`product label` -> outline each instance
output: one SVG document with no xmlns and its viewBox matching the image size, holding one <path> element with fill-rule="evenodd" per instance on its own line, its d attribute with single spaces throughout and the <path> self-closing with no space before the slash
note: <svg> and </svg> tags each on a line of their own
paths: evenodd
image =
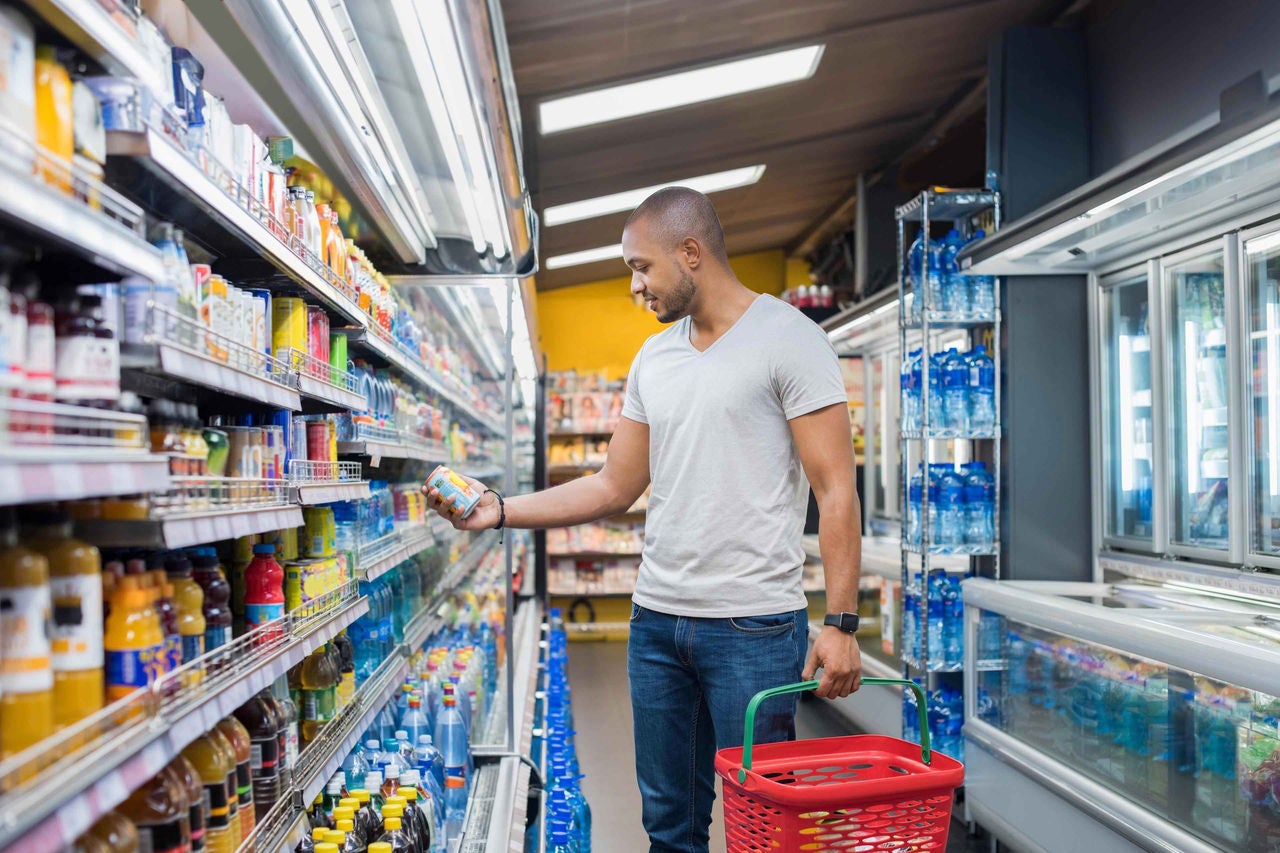
<svg viewBox="0 0 1280 853">
<path fill-rule="evenodd" d="M 163 646 L 158 646 L 142 649 L 110 650 L 105 653 L 106 670 L 105 674 L 108 696 L 112 700 L 120 698 L 136 689 L 147 687 L 163 674 Z"/>
<path fill-rule="evenodd" d="M 183 654 L 182 650 L 183 646 L 182 639 L 179 635 L 175 635 L 166 637 L 163 652 L 164 672 L 172 672 L 179 668 L 183 662 Z"/>
<path fill-rule="evenodd" d="M 101 575 L 77 575 L 51 577 L 53 627 L 52 636 L 53 668 L 57 671 L 79 671 L 102 667 L 103 655 L 103 598 Z"/>
<path fill-rule="evenodd" d="M 285 607 L 283 602 L 279 603 L 255 604 L 246 603 L 244 607 L 245 613 L 246 630 L 252 630 L 274 620 L 282 618 L 285 613 Z"/>
<path fill-rule="evenodd" d="M 103 338 L 83 336 L 57 338 L 55 349 L 55 371 L 56 397 L 60 400 L 116 400 L 119 395 L 119 343 L 113 338 Z"/>
<path fill-rule="evenodd" d="M 52 689 L 51 648 L 48 636 L 48 629 L 51 613 L 49 590 L 47 586 L 31 587 L 0 588 L 0 689 L 5 693 L 33 693 Z"/>
<path fill-rule="evenodd" d="M 139 843 L 139 850 L 154 853 L 190 853 L 191 849 L 188 818 L 185 816 L 179 820 L 164 824 L 138 825 Z"/>
<path fill-rule="evenodd" d="M 273 780 L 277 778 L 279 758 L 279 738 L 273 734 L 272 736 L 254 740 L 251 745 L 251 764 L 255 777 L 261 777 Z"/>
<path fill-rule="evenodd" d="M 205 791 L 208 802 L 208 811 L 207 832 L 218 832 L 224 830 L 229 826 L 230 810 L 230 804 L 228 799 L 226 782 L 224 780 L 217 783 L 205 785 Z"/>
<path fill-rule="evenodd" d="M 208 627 L 205 632 L 204 637 L 205 651 L 212 651 L 226 644 L 229 640 L 229 628 L 225 627 Z"/>
<path fill-rule="evenodd" d="M 205 823 L 205 815 L 207 811 L 208 794 L 206 790 L 202 790 L 200 801 L 193 804 L 189 810 L 189 818 L 191 845 L 192 853 L 202 853 L 206 848 L 205 837 L 206 830 Z"/>
<path fill-rule="evenodd" d="M 303 716 L 306 721 L 327 723 L 333 719 L 336 713 L 336 691 L 334 687 L 313 690 L 303 690 Z"/>
<path fill-rule="evenodd" d="M 206 638 L 204 634 L 197 634 L 195 635 L 183 635 L 181 638 L 181 659 L 183 663 L 188 663 L 203 655 L 205 651 L 205 644 Z"/>
<path fill-rule="evenodd" d="M 33 396 L 52 395 L 55 390 L 54 371 L 56 355 L 56 343 L 54 330 L 51 325 L 42 323 L 28 324 L 27 334 L 26 383 L 26 391 Z"/>
<path fill-rule="evenodd" d="M 252 771 L 250 761 L 237 764 L 235 774 L 237 791 L 239 803 L 242 808 L 252 803 Z"/>
<path fill-rule="evenodd" d="M 299 740 L 296 726 L 291 726 L 288 731 L 286 743 L 287 752 L 286 757 L 287 765 L 290 769 L 296 767 L 299 753 Z"/>
<path fill-rule="evenodd" d="M 233 823 L 239 820 L 239 802 L 237 780 L 237 773 L 233 769 L 227 776 L 224 783 L 225 787 L 225 794 L 229 808 L 229 821 Z"/>
</svg>

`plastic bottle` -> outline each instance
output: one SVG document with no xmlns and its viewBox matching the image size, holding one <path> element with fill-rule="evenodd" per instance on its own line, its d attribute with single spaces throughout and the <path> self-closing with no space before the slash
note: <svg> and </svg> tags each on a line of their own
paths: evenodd
<svg viewBox="0 0 1280 853">
<path fill-rule="evenodd" d="M 105 851 L 112 853 L 137 853 L 139 845 L 139 834 L 136 825 L 128 818 L 119 812 L 114 810 L 106 813 L 89 829 L 88 834 L 102 842 Z M 195 851 L 193 835 L 193 851 Z"/>
<path fill-rule="evenodd" d="M 245 597 L 244 601 L 246 633 L 279 619 L 285 615 L 284 578 L 283 568 L 274 559 L 275 545 L 267 543 L 253 545 L 254 558 L 245 570 Z M 263 639 L 268 642 L 281 629 L 277 626 L 276 630 Z"/>
<path fill-rule="evenodd" d="M 422 783 L 422 789 L 431 796 L 443 818 L 444 786 L 444 768 L 443 757 L 430 735 L 420 735 L 419 744 L 416 750 L 419 762 L 418 767 Z"/>
<path fill-rule="evenodd" d="M 216 725 L 208 734 L 215 747 L 222 754 L 221 763 L 228 770 L 225 782 L 229 807 L 228 824 L 228 836 L 231 840 L 231 849 L 236 850 L 243 840 L 242 823 L 239 812 L 239 799 L 237 765 L 237 755 L 232 744 Z"/>
<path fill-rule="evenodd" d="M 939 308 L 943 311 L 953 315 L 967 311 L 969 302 L 968 285 L 966 277 L 960 274 L 955 256 L 966 243 L 958 230 L 952 229 L 945 237 L 939 252 L 940 263 L 941 296 Z"/>
<path fill-rule="evenodd" d="M 444 689 L 441 711 L 436 722 L 434 741 L 439 747 L 442 757 L 446 788 L 446 803 L 449 797 L 448 782 L 450 777 L 462 778 L 464 786 L 463 797 L 465 801 L 467 770 L 470 759 L 468 737 L 465 720 L 458 706 L 458 701 L 451 684 L 445 684 Z"/>
<path fill-rule="evenodd" d="M 396 729 L 395 735 L 397 752 L 402 759 L 402 770 L 411 769 L 417 767 L 417 756 L 413 743 L 417 740 L 406 728 Z M 411 702 L 418 701 L 415 695 Z M 407 709 L 405 716 L 410 716 Z M 419 735 L 425 732 L 419 731 Z"/>
<path fill-rule="evenodd" d="M 391 853 L 412 853 L 414 848 L 407 833 L 402 830 L 402 817 L 385 817 L 384 822 L 385 831 L 379 841 L 387 846 Z"/>
<path fill-rule="evenodd" d="M 55 48 L 49 45 L 38 45 L 36 49 L 35 74 L 36 142 L 44 154 L 36 171 L 48 183 L 68 194 L 72 191 L 72 164 L 74 153 L 74 131 L 72 85 L 67 69 L 58 61 Z"/>
<path fill-rule="evenodd" d="M 232 614 L 229 605 L 231 590 L 215 555 L 204 552 L 196 554 L 192 560 L 192 577 L 204 592 L 203 613 L 206 622 L 205 639 L 205 653 L 214 651 L 227 643 L 231 638 Z"/>
<path fill-rule="evenodd" d="M 207 817 L 202 781 L 194 765 L 180 753 L 170 765 L 183 783 L 187 795 L 188 809 L 188 822 L 192 853 L 203 853 L 206 848 L 206 837 Z"/>
<path fill-rule="evenodd" d="M 279 776 L 279 760 L 280 754 L 279 723 L 268 690 L 264 690 L 234 711 L 235 717 L 247 731 L 251 742 L 251 761 L 253 804 L 256 814 L 265 814 L 274 806 L 280 795 Z"/>
<path fill-rule="evenodd" d="M 0 553 L 0 704 L 0 757 L 7 757 L 31 746 L 52 734 L 54 727 L 54 680 L 48 630 L 52 614 L 49 584 L 49 564 L 44 555 L 17 545 L 17 533 L 10 518 L 1 535 L 5 547 Z"/>
<path fill-rule="evenodd" d="M 104 696 L 103 651 L 103 604 L 100 554 L 98 548 L 71 538 L 72 523 L 69 515 L 59 511 L 35 510 L 27 516 L 30 535 L 28 547 L 44 556 L 49 564 L 51 597 L 53 606 L 52 663 L 54 678 L 54 720 L 58 727 L 70 725 L 101 708 Z"/>
<path fill-rule="evenodd" d="M 158 618 L 149 603 L 149 596 L 142 586 L 142 578 L 137 575 L 128 575 L 118 581 L 113 598 L 103 640 L 106 653 L 106 699 L 112 702 L 127 696 L 136 690 L 150 687 L 162 673 L 163 636 Z"/>
<path fill-rule="evenodd" d="M 942 381 L 947 353 L 933 353 L 929 358 L 928 389 L 929 398 L 927 403 L 928 427 L 930 432 L 946 429 L 947 424 L 942 389 Z M 926 425 L 922 421 L 922 428 Z"/>
<path fill-rule="evenodd" d="M 175 554 L 166 559 L 165 568 L 168 580 L 172 587 L 172 598 L 177 618 L 177 625 L 181 647 L 181 658 L 184 665 L 204 655 L 207 623 L 203 613 L 204 601 L 204 590 L 193 580 L 190 560 L 183 554 Z M 201 674 L 193 672 L 191 680 L 198 681 Z"/>
<path fill-rule="evenodd" d="M 430 728 L 429 721 L 421 706 L 421 698 L 414 696 L 409 699 L 409 708 L 402 717 L 400 723 L 410 746 L 409 752 L 414 752 L 415 764 L 417 756 L 412 744 L 420 742 L 422 737 L 429 736 Z"/>
<path fill-rule="evenodd" d="M 273 685 L 272 692 L 277 708 L 277 719 L 279 724 L 280 760 L 280 770 L 279 775 L 281 792 L 288 791 L 292 785 L 293 771 L 297 764 L 299 749 L 299 711 L 290 694 L 286 678 L 280 678 Z"/>
<path fill-rule="evenodd" d="M 318 213 L 316 208 L 314 191 L 306 190 L 303 202 L 303 213 L 307 221 L 308 248 L 316 260 L 322 261 L 324 253 Z"/>
<path fill-rule="evenodd" d="M 461 834 L 467 806 L 467 790 L 466 781 L 460 776 L 451 775 L 446 778 L 445 801 L 446 820 L 444 833 L 446 844 L 451 850 Z"/>
<path fill-rule="evenodd" d="M 995 378 L 994 363 L 991 357 L 987 355 L 985 346 L 980 346 L 974 348 L 968 360 L 967 388 L 970 428 L 974 433 L 989 434 L 995 429 Z"/>
<path fill-rule="evenodd" d="M 995 301 L 995 277 L 990 275 L 971 275 L 967 277 L 969 307 L 970 311 L 983 316 L 993 316 L 996 308 Z M 982 239 L 986 236 L 984 231 L 980 229 L 975 231 L 971 243 Z"/>
<path fill-rule="evenodd" d="M 356 822 L 361 826 L 361 832 L 365 838 L 376 838 L 382 836 L 382 824 L 380 813 L 374 808 L 372 798 L 369 791 L 365 789 L 358 789 L 351 792 L 359 804 L 359 809 Z M 380 774 L 372 770 L 369 777 L 377 777 L 377 785 L 381 784 Z"/>
<path fill-rule="evenodd" d="M 977 552 L 990 550 L 994 544 L 994 481 L 983 462 L 974 462 L 966 465 L 964 493 L 965 509 L 965 543 L 970 549 Z"/>
<path fill-rule="evenodd" d="M 923 482 L 921 473 L 917 472 L 910 479 L 908 489 L 906 534 L 908 544 L 919 547 L 921 540 L 921 507 Z"/>
<path fill-rule="evenodd" d="M 203 784 L 207 806 L 206 831 L 206 848 L 209 853 L 232 853 L 238 845 L 239 829 L 238 814 L 233 835 L 231 825 L 231 802 L 236 799 L 234 789 L 228 787 L 228 773 L 234 778 L 234 766 L 227 766 L 227 756 L 211 734 L 205 734 L 188 745 L 182 752 L 195 769 Z"/>
<path fill-rule="evenodd" d="M 155 851 L 185 851 L 191 849 L 189 818 L 189 803 L 185 785 L 173 765 L 164 768 L 151 780 L 132 793 L 118 809 L 134 823 L 139 832 L 139 849 Z"/>
<path fill-rule="evenodd" d="M 345 778 L 347 789 L 351 790 L 364 787 L 366 783 L 366 777 L 370 768 L 362 748 L 358 747 L 349 753 L 343 763 L 342 767 Z"/>
<path fill-rule="evenodd" d="M 398 795 L 406 801 L 404 820 L 418 841 L 418 849 L 422 851 L 430 851 L 434 842 L 434 819 L 423 806 L 419 799 L 419 791 L 414 787 L 408 786 L 399 788 Z"/>
<path fill-rule="evenodd" d="M 945 664 L 948 670 L 959 671 L 963 666 L 964 653 L 963 636 L 963 602 L 959 578 L 945 575 L 943 590 L 943 643 Z"/>
<path fill-rule="evenodd" d="M 301 740 L 306 743 L 312 742 L 336 714 L 336 691 L 339 680 L 339 674 L 334 667 L 326 644 L 314 652 L 304 660 L 300 674 L 302 693 L 300 715 L 302 719 Z"/>
<path fill-rule="evenodd" d="M 344 630 L 334 637 L 333 643 L 340 660 L 340 679 L 337 694 L 339 707 L 344 708 L 349 706 L 354 699 L 356 686 L 355 669 L 355 654 L 354 645 L 347 631 Z"/>
<path fill-rule="evenodd" d="M 965 432 L 969 429 L 968 398 L 969 369 L 964 359 L 954 347 L 945 353 L 942 363 L 943 422 L 936 425 L 935 429 L 945 428 L 955 432 Z"/>
<path fill-rule="evenodd" d="M 945 605 L 943 593 L 945 579 L 943 570 L 934 570 L 928 576 L 926 606 L 928 628 L 927 661 L 930 669 L 942 667 L 945 663 L 945 628 L 944 623 Z"/>
<path fill-rule="evenodd" d="M 965 525 L 964 498 L 964 480 L 950 465 L 941 465 L 938 476 L 938 523 L 936 544 L 948 547 L 963 546 Z"/>
<path fill-rule="evenodd" d="M 182 641 L 179 631 L 178 613 L 172 599 L 173 587 L 169 584 L 166 573 L 162 568 L 149 572 L 152 579 L 152 587 L 155 591 L 155 609 L 160 622 L 163 638 L 161 661 L 166 673 L 176 671 L 183 664 Z"/>
<path fill-rule="evenodd" d="M 218 722 L 217 730 L 227 739 L 235 753 L 235 776 L 242 840 L 249 837 L 256 824 L 256 814 L 252 778 L 252 740 L 246 728 L 234 717 L 227 717 Z"/>
</svg>

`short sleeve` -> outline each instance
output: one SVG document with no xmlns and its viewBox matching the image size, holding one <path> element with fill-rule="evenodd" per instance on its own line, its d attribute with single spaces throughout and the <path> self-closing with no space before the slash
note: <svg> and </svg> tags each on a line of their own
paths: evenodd
<svg viewBox="0 0 1280 853">
<path fill-rule="evenodd" d="M 790 420 L 835 404 L 847 404 L 847 395 L 836 352 L 825 332 L 809 319 L 799 315 L 789 325 L 788 333 L 777 337 L 773 364 L 773 382 L 786 417 Z"/>
<path fill-rule="evenodd" d="M 640 372 L 640 366 L 644 350 L 643 346 L 634 359 L 628 375 L 624 405 L 622 411 L 622 416 L 634 421 L 645 424 L 649 423 L 641 397 L 639 376 Z"/>
</svg>

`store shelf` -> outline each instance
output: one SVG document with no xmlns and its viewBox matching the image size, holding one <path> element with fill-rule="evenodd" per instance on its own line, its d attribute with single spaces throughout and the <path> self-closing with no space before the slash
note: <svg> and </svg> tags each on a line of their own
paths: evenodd
<svg viewBox="0 0 1280 853">
<path fill-rule="evenodd" d="M 249 372 L 231 364 L 222 362 L 174 343 L 163 342 L 154 344 L 124 344 L 121 348 L 121 370 L 138 370 L 200 385 L 211 390 L 247 399 L 272 407 L 300 411 L 302 407 L 297 389 L 268 378 L 264 375 Z"/>
<path fill-rule="evenodd" d="M 1000 312 L 946 312 L 934 310 L 930 310 L 925 313 L 930 330 L 951 329 L 965 329 L 980 326 L 992 325 L 1000 320 Z M 922 330 L 924 325 L 921 319 L 908 316 L 900 322 L 901 327 L 908 330 Z"/>
<path fill-rule="evenodd" d="M 329 609 L 304 617 L 297 611 L 236 640 L 172 674 L 149 691 L 140 691 L 6 762 L 0 772 L 6 788 L 6 808 L 0 816 L 0 849 L 55 850 L 65 847 L 169 763 L 180 751 L 367 611 L 367 602 L 351 584 L 333 593 Z M 169 695 L 173 687 L 191 680 L 197 670 L 204 672 L 197 684 L 186 684 Z M 28 773 L 32 761 L 44 764 L 37 774 Z M 62 758 L 56 756 L 57 750 L 80 744 Z"/>
<path fill-rule="evenodd" d="M 278 530 L 303 526 L 302 512 L 296 505 L 277 505 L 241 508 L 181 515 L 152 520 L 89 520 L 76 522 L 77 535 L 101 547 L 137 547 L 174 549 Z"/>
<path fill-rule="evenodd" d="M 169 487 L 169 462 L 166 456 L 96 448 L 91 449 L 35 447 L 25 449 L 11 447 L 0 450 L 0 481 L 6 485 L 0 492 L 0 505 L 69 500 L 163 491 Z"/>
<path fill-rule="evenodd" d="M 402 436 L 395 441 L 388 440 L 364 439 L 352 441 L 339 441 L 338 446 L 339 455 L 367 457 L 373 461 L 373 466 L 377 468 L 382 458 L 417 460 L 444 464 L 448 462 L 450 455 L 442 443 L 411 436 Z"/>
<path fill-rule="evenodd" d="M 936 545 L 924 548 L 917 544 L 908 543 L 903 546 L 903 550 L 911 554 L 935 556 L 995 556 L 996 552 L 994 549 L 975 546 L 957 545 Z"/>
<path fill-rule="evenodd" d="M 299 390 L 300 395 L 329 405 L 339 410 L 361 411 L 367 408 L 368 402 L 365 397 L 348 389 L 309 375 L 305 372 L 298 374 Z"/>
<path fill-rule="evenodd" d="M 367 559 L 362 552 L 357 570 L 365 582 L 373 581 L 404 561 L 409 559 L 429 547 L 433 541 L 426 526 L 422 525 L 415 527 L 399 530 L 389 538 L 393 540 L 389 547 L 377 548 Z"/>
<path fill-rule="evenodd" d="M 86 3 L 81 0 L 24 0 L 27 6 L 112 74 L 152 83 L 154 66 L 148 61 L 136 38 L 117 23 L 101 3 Z"/>
<path fill-rule="evenodd" d="M 929 429 L 927 432 L 923 430 L 904 430 L 900 432 L 900 437 L 904 440 L 921 440 L 926 438 L 930 440 L 968 440 L 972 441 L 985 440 L 994 440 L 1000 437 L 1000 431 L 965 431 L 946 429 Z"/>
<path fill-rule="evenodd" d="M 344 481 L 296 483 L 291 486 L 291 491 L 297 503 L 303 506 L 313 506 L 332 502 L 362 500 L 370 498 L 369 481 Z"/>
<path fill-rule="evenodd" d="M 926 195 L 928 200 L 928 213 L 931 222 L 954 221 L 983 211 L 997 204 L 998 196 L 996 192 L 977 189 L 950 190 L 936 189 L 927 189 L 896 209 L 895 213 L 896 219 L 918 222 L 923 220 Z"/>
<path fill-rule="evenodd" d="M 242 200 L 228 193 L 175 143 L 156 130 L 150 129 L 142 132 L 108 131 L 108 173 L 124 184 L 133 186 L 137 195 L 153 197 L 154 181 L 158 180 L 187 203 L 174 205 L 184 215 L 179 222 L 208 240 L 212 239 L 214 230 L 224 232 L 254 251 L 303 288 L 327 308 L 352 323 L 363 325 L 368 319 L 350 298 L 298 255 L 271 229 L 265 220 L 249 210 Z M 127 158 L 145 174 L 123 168 L 122 158 Z M 230 187 L 239 193 L 245 193 L 242 188 Z"/>
</svg>

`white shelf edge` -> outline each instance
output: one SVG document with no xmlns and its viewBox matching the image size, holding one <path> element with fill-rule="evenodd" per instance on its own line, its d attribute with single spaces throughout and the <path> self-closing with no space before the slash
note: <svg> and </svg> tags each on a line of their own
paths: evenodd
<svg viewBox="0 0 1280 853">
<path fill-rule="evenodd" d="M 0 496 L 0 506 L 33 502 L 73 500 L 168 490 L 170 486 L 168 458 L 160 455 L 136 454 L 137 458 L 130 458 L 127 452 L 34 447 L 29 448 L 11 447 L 0 451 L 0 481 L 8 485 Z M 57 461 L 40 456 L 57 453 Z"/>
<path fill-rule="evenodd" d="M 370 495 L 369 482 L 364 480 L 356 482 L 328 482 L 295 484 L 290 487 L 296 497 L 296 502 L 303 506 L 312 506 L 325 503 L 368 499 Z"/>
<path fill-rule="evenodd" d="M 308 375 L 304 373 L 299 373 L 299 395 L 331 404 L 338 407 L 353 411 L 361 411 L 367 407 L 367 400 L 360 394 Z"/>
<path fill-rule="evenodd" d="M 151 345 L 127 345 L 122 353 L 122 369 L 150 371 L 157 371 L 173 379 L 203 386 L 209 389 L 296 412 L 302 410 L 298 390 L 262 376 L 257 375 L 167 342 Z"/>
<path fill-rule="evenodd" d="M 92 520 L 77 523 L 78 534 L 104 547 L 158 547 L 174 549 L 293 527 L 301 526 L 303 522 L 300 508 L 289 503 L 263 507 L 252 507 L 173 518 L 136 521 L 112 520 Z"/>
</svg>

